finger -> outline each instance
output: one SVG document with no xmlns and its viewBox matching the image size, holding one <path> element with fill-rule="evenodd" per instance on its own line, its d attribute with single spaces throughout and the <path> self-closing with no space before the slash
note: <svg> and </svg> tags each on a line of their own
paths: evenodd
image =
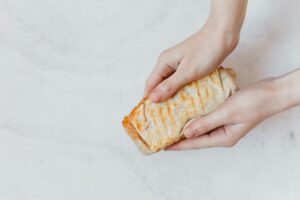
<svg viewBox="0 0 300 200">
<path fill-rule="evenodd" d="M 228 105 L 224 105 L 224 104 L 216 110 L 209 114 L 204 116 L 202 116 L 194 120 L 186 125 L 183 131 L 186 138 L 191 138 L 200 136 L 213 130 L 230 122 L 231 116 L 231 107 Z"/>
<path fill-rule="evenodd" d="M 151 73 L 148 79 L 147 79 L 144 91 L 144 97 L 147 97 L 153 88 L 159 84 L 161 82 L 175 71 L 175 69 L 171 67 L 166 64 L 163 64 L 161 63 L 157 65 Z"/>
<path fill-rule="evenodd" d="M 177 52 L 176 50 L 170 49 L 171 50 L 167 50 L 160 54 L 159 58 L 153 70 L 147 80 L 146 83 L 144 91 L 144 97 L 148 96 L 152 89 L 155 87 L 166 78 L 174 72 L 177 66 L 180 61 L 180 56 Z"/>
<path fill-rule="evenodd" d="M 214 147 L 228 147 L 232 146 L 237 142 L 236 138 L 232 138 L 232 133 L 229 133 L 227 128 L 225 127 L 227 126 L 223 126 L 218 128 L 207 134 L 202 135 L 196 138 L 186 139 L 179 142 L 167 148 L 166 150 L 181 150 L 194 149 L 198 149 Z"/>
<path fill-rule="evenodd" d="M 169 98 L 176 93 L 179 89 L 190 81 L 190 77 L 188 72 L 184 71 L 177 70 L 169 77 L 157 85 L 152 91 L 149 96 L 151 101 L 156 103 L 159 102 L 163 101 Z M 185 63 L 181 63 L 178 67 L 179 68 L 181 68 L 184 64 Z"/>
</svg>

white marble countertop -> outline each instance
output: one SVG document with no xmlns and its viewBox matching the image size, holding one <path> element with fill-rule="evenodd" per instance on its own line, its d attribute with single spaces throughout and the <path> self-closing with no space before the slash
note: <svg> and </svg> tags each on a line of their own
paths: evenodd
<svg viewBox="0 0 300 200">
<path fill-rule="evenodd" d="M 192 0 L 188 1 L 172 0 L 154 1 L 122 0 L 50 0 L 0 0 L 0 200 L 75 200 L 79 199 L 100 200 L 130 199 L 135 200 L 176 200 L 189 199 L 224 200 L 241 199 L 245 200 L 262 199 L 299 199 L 300 191 L 300 108 L 289 110 L 262 123 L 233 148 L 226 149 L 220 148 L 181 152 L 163 152 L 147 157 L 141 155 L 122 129 L 120 121 L 141 98 L 145 79 L 151 70 L 160 52 L 182 40 L 200 28 L 209 13 L 209 0 L 203 1 Z M 289 71 L 300 65 L 300 38 L 299 13 L 300 1 L 292 0 L 276 0 L 270 1 L 250 0 L 239 47 L 225 62 L 225 66 L 233 66 L 239 73 L 239 82 L 242 86 L 266 76 L 278 75 Z"/>
</svg>

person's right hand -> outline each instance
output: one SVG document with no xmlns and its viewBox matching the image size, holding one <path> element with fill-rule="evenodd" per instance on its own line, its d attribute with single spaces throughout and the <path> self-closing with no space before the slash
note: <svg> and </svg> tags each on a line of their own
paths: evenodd
<svg viewBox="0 0 300 200">
<path fill-rule="evenodd" d="M 271 78 L 260 81 L 242 89 L 228 99 L 219 107 L 211 113 L 193 120 L 187 124 L 183 131 L 186 138 L 175 144 L 167 148 L 167 150 L 177 150 L 196 149 L 214 147 L 230 147 L 234 145 L 253 128 L 268 117 L 284 110 L 295 106 L 300 105 L 300 69 L 276 78 Z"/>
<path fill-rule="evenodd" d="M 186 138 L 183 140 L 167 148 L 167 150 L 177 150 L 196 149 L 214 147 L 230 147 L 234 145 L 253 128 L 262 121 L 268 117 L 281 110 L 279 98 L 279 89 L 275 85 L 273 79 L 266 79 L 268 80 L 261 81 L 240 90 L 232 96 L 213 112 L 204 116 L 191 120 L 191 122 L 187 124 L 183 131 Z"/>
<path fill-rule="evenodd" d="M 176 91 L 184 85 L 194 80 L 201 78 L 209 73 L 219 66 L 222 62 L 234 49 L 238 42 L 239 33 L 229 32 L 225 32 L 218 28 L 218 24 L 212 20 L 208 20 L 208 21 L 201 30 L 176 46 L 161 53 L 155 67 L 146 82 L 144 94 L 145 97 L 149 95 L 151 102 L 161 102 L 172 96 Z"/>
</svg>

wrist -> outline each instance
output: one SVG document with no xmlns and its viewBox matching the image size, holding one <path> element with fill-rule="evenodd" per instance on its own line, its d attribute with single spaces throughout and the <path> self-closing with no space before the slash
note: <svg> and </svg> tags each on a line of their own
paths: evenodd
<svg viewBox="0 0 300 200">
<path fill-rule="evenodd" d="M 235 29 L 227 27 L 221 22 L 212 17 L 209 17 L 204 27 L 205 29 L 209 29 L 211 33 L 215 35 L 217 38 L 224 48 L 231 52 L 237 45 L 239 41 L 240 31 L 240 30 Z"/>
<path fill-rule="evenodd" d="M 213 0 L 211 4 L 211 10 L 208 21 L 210 21 L 215 22 L 213 23 L 217 25 L 217 28 L 223 31 L 236 34 L 237 35 L 239 35 L 245 17 L 247 4 L 247 0 L 243 0 L 221 1 L 215 1 Z"/>
<path fill-rule="evenodd" d="M 220 32 L 226 33 L 230 33 L 239 36 L 241 31 L 241 24 L 236 21 L 229 19 L 223 18 L 219 16 L 215 16 L 211 14 L 208 19 L 207 22 L 213 25 L 215 29 L 216 30 Z"/>
</svg>

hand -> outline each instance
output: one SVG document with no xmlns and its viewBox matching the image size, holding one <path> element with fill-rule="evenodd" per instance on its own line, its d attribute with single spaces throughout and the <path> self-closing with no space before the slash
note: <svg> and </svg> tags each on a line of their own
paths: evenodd
<svg viewBox="0 0 300 200">
<path fill-rule="evenodd" d="M 221 63 L 234 49 L 238 42 L 238 37 L 239 33 L 231 32 L 224 32 L 218 29 L 217 21 L 209 20 L 208 21 L 201 30 L 190 37 L 181 43 L 172 48 L 165 51 L 161 54 L 154 69 L 146 82 L 144 96 L 149 96 L 152 102 L 158 102 L 166 100 L 170 97 L 180 88 L 184 85 L 194 80 L 201 78 L 218 67 Z"/>
<path fill-rule="evenodd" d="M 258 124 L 271 115 L 280 111 L 287 107 L 288 103 L 288 99 L 280 100 L 282 97 L 282 92 L 278 89 L 279 87 L 275 79 L 267 79 L 256 83 L 239 91 L 231 97 L 223 104 L 213 112 L 205 116 L 196 119 L 187 124 L 183 131 L 186 138 L 187 138 L 167 148 L 167 150 L 175 150 L 196 149 L 212 147 L 232 147 L 246 134 Z"/>
<path fill-rule="evenodd" d="M 223 61 L 234 49 L 238 43 L 240 31 L 242 26 L 246 11 L 247 4 L 247 0 L 211 0 L 211 11 L 210 16 L 201 30 L 179 44 L 165 51 L 160 55 L 156 65 L 146 82 L 144 93 L 144 97 L 148 96 L 152 102 L 160 102 L 165 100 L 172 96 L 180 87 L 196 79 L 198 79 L 206 75 L 220 65 Z"/>
</svg>

